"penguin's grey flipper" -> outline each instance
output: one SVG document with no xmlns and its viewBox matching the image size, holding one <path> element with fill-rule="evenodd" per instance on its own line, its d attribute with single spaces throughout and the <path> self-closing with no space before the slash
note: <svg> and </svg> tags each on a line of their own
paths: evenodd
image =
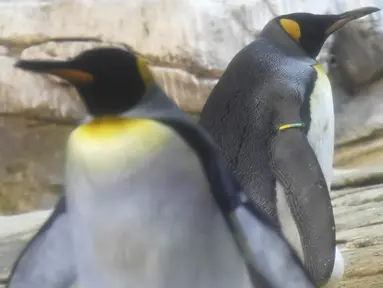
<svg viewBox="0 0 383 288">
<path fill-rule="evenodd" d="M 260 209 L 256 209 L 253 203 L 248 200 L 244 201 L 231 213 L 230 217 L 234 226 L 233 233 L 237 240 L 246 252 L 244 256 L 248 264 L 248 269 L 250 270 L 256 287 L 291 288 L 315 288 L 314 282 L 310 275 L 303 266 L 299 258 L 280 232 L 270 224 L 273 223 L 262 213 Z M 247 198 L 242 191 L 242 199 Z"/>
<path fill-rule="evenodd" d="M 76 278 L 73 250 L 69 234 L 70 230 L 66 206 L 65 196 L 62 195 L 52 214 L 20 254 L 12 269 L 7 288 L 29 288 L 33 287 L 46 288 L 69 288 Z"/>
<path fill-rule="evenodd" d="M 298 125 L 286 126 L 286 124 L 294 124 L 301 123 L 299 97 L 293 97 L 289 95 L 276 102 L 274 123 L 276 130 L 274 137 L 271 142 L 270 152 L 271 160 L 270 166 L 277 179 L 283 187 L 286 194 L 279 198 L 277 194 L 277 202 L 286 199 L 292 216 L 299 233 L 301 245 L 306 265 L 316 282 L 322 285 L 326 283 L 330 277 L 334 265 L 335 251 L 335 226 L 331 200 L 325 178 L 315 154 L 302 128 L 296 127 Z"/>
</svg>

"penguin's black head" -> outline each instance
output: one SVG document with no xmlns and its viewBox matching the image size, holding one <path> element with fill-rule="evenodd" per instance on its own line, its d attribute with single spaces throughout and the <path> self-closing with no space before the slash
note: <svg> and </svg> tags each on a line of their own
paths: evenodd
<svg viewBox="0 0 383 288">
<path fill-rule="evenodd" d="M 299 43 L 299 44 L 308 55 L 314 58 L 317 57 L 324 43 L 329 36 L 349 22 L 380 10 L 379 8 L 371 7 L 367 7 L 350 11 L 337 15 L 318 15 L 307 13 L 294 13 L 280 16 L 273 19 L 272 22 L 276 23 L 293 39 Z"/>
<path fill-rule="evenodd" d="M 63 61 L 21 60 L 15 63 L 15 67 L 34 72 L 55 75 L 69 82 L 76 88 L 86 107 L 89 113 L 93 115 L 109 115 L 118 114 L 126 111 L 133 107 L 143 96 L 153 80 L 151 73 L 143 60 L 134 54 L 125 50 L 116 48 L 95 48 L 84 52 L 72 59 L 67 61 Z"/>
</svg>

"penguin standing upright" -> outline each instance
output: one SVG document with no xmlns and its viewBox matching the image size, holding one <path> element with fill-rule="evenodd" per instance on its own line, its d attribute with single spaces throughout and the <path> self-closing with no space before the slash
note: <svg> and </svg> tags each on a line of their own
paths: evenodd
<svg viewBox="0 0 383 288">
<path fill-rule="evenodd" d="M 147 67 L 141 58 L 125 50 L 113 48 L 99 48 L 86 51 L 68 61 L 18 61 L 15 66 L 25 70 L 56 75 L 70 82 L 77 90 L 91 116 L 72 132 L 69 138 L 67 148 L 65 194 L 71 233 L 77 277 L 76 284 L 82 288 L 130 287 L 145 288 L 230 288 L 234 287 L 245 288 L 314 288 L 311 279 L 288 243 L 262 213 L 250 201 L 226 166 L 210 136 L 192 120 L 179 110 L 173 102 L 155 84 Z M 10 287 L 20 288 L 29 281 L 23 275 L 31 276 L 26 272 L 36 259 L 28 262 L 28 255 L 33 255 L 27 251 L 18 263 L 26 263 L 21 271 L 15 268 L 13 275 L 20 274 Z M 52 287 L 50 283 L 58 283 L 58 279 L 49 279 L 38 288 Z M 60 266 L 61 258 L 49 263 L 52 268 Z M 60 276 L 40 271 L 39 275 Z"/>
<path fill-rule="evenodd" d="M 334 219 L 329 191 L 331 186 L 334 142 L 334 115 L 332 93 L 330 83 L 320 64 L 315 60 L 328 36 L 350 21 L 381 10 L 369 7 L 351 11 L 338 15 L 316 15 L 305 13 L 294 13 L 273 18 L 262 30 L 259 37 L 240 51 L 231 61 L 211 93 L 200 115 L 200 124 L 212 135 L 222 152 L 223 156 L 240 182 L 245 188 L 253 202 L 261 206 L 283 233 L 298 253 L 318 285 L 337 285 L 344 273 L 343 258 L 336 247 Z"/>
</svg>

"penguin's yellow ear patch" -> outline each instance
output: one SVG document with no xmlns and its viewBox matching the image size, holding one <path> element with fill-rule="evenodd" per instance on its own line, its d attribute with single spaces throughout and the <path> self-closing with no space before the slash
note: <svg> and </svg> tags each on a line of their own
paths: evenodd
<svg viewBox="0 0 383 288">
<path fill-rule="evenodd" d="M 294 39 L 298 41 L 299 41 L 301 36 L 301 32 L 299 24 L 295 21 L 290 19 L 289 19 L 284 18 L 280 19 L 280 24 L 285 31 Z"/>
<path fill-rule="evenodd" d="M 149 62 L 144 58 L 139 56 L 137 56 L 137 63 L 136 63 L 138 71 L 140 75 L 146 86 L 147 87 L 148 87 L 152 84 L 153 80 L 153 77 L 148 66 Z"/>
</svg>

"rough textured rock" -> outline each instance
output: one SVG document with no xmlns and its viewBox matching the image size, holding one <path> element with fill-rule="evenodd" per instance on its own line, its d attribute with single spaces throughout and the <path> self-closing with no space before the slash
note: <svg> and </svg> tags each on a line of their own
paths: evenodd
<svg viewBox="0 0 383 288">
<path fill-rule="evenodd" d="M 72 56 L 84 49 L 95 45 L 96 40 L 108 45 L 112 42 L 122 42 L 130 45 L 150 59 L 154 67 L 159 66 L 157 78 L 164 80 L 160 84 L 181 107 L 191 112 L 199 111 L 215 82 L 235 53 L 256 37 L 266 22 L 275 15 L 299 11 L 317 13 L 338 12 L 366 5 L 379 5 L 378 1 L 303 1 L 229 0 L 191 1 L 187 0 L 127 1 L 29 1 L 28 5 L 18 1 L 1 1 L 0 22 L 1 35 L 0 42 L 2 55 L 12 58 L 4 60 L 4 75 L 0 79 L 0 83 L 4 84 L 6 96 L 2 108 L 8 112 L 16 112 L 34 110 L 39 114 L 49 113 L 58 116 L 79 118 L 83 115 L 82 107 L 75 101 L 62 96 L 69 88 L 46 82 L 42 77 L 35 81 L 36 76 L 26 76 L 25 73 L 13 71 L 11 64 L 13 57 L 23 57 L 64 58 Z M 80 44 L 60 39 L 60 37 L 79 38 L 87 38 L 88 43 Z M 330 44 L 320 57 L 326 65 Z M 368 20 L 358 20 L 360 29 L 365 32 L 369 27 L 363 24 Z M 20 75 L 22 86 L 14 79 Z M 29 91 L 28 96 L 20 90 Z M 52 90 L 49 95 L 46 89 Z"/>
<path fill-rule="evenodd" d="M 383 166 L 369 166 L 369 167 L 349 169 L 334 169 L 333 174 L 333 178 L 332 189 L 340 189 L 346 187 L 360 187 L 373 185 L 383 183 Z"/>
<path fill-rule="evenodd" d="M 381 112 L 383 108 L 382 93 L 383 85 L 383 81 L 380 80 L 364 86 L 357 95 L 350 96 L 342 89 L 338 86 L 333 90 L 337 91 L 339 96 L 346 95 L 343 102 L 337 104 L 336 123 L 336 142 L 335 165 L 341 167 L 351 167 L 383 164 L 383 115 Z"/>
<path fill-rule="evenodd" d="M 0 72 L 0 113 L 17 113 L 60 118 L 82 118 L 85 112 L 74 89 L 52 77 L 35 75 L 14 69 L 12 65 L 16 58 L 64 59 L 75 55 L 85 49 L 96 46 L 127 44 L 149 59 L 157 81 L 181 108 L 189 112 L 198 113 L 223 70 L 238 50 L 255 38 L 268 20 L 276 15 L 298 11 L 317 13 L 336 13 L 367 5 L 382 5 L 378 0 L 348 1 L 314 1 L 226 0 L 192 1 L 188 0 L 116 1 L 32 0 L 27 2 L 0 0 L 0 63 L 2 68 Z M 367 133 L 375 134 L 382 128 L 380 91 L 381 87 L 382 27 L 381 14 L 377 13 L 346 27 L 328 40 L 319 58 L 328 71 L 334 87 L 336 114 L 337 156 L 334 163 L 338 166 L 363 165 L 382 163 L 383 159 L 375 152 L 382 150 L 379 142 L 372 141 L 368 154 L 358 151 L 365 151 L 364 142 L 350 144 L 353 138 L 359 139 Z"/>
<path fill-rule="evenodd" d="M 342 283 L 342 287 L 353 288 L 377 288 L 383 286 L 383 252 L 383 185 L 381 184 L 366 186 L 365 185 L 376 183 L 383 182 L 382 172 L 383 168 L 380 166 L 366 168 L 345 170 L 335 169 L 334 176 L 332 196 L 332 201 L 337 228 L 337 241 L 340 246 L 348 266 L 345 273 L 345 278 Z M 361 186 L 356 188 L 349 188 L 355 186 Z"/>
<path fill-rule="evenodd" d="M 5 214 L 31 211 L 37 209 L 49 208 L 55 202 L 62 183 L 64 156 L 64 149 L 67 137 L 72 128 L 68 125 L 46 124 L 42 125 L 38 122 L 14 117 L 0 117 L 0 214 Z"/>
<path fill-rule="evenodd" d="M 333 191 L 332 197 L 337 228 L 337 240 L 340 246 L 348 266 L 345 273 L 345 278 L 343 282 L 343 287 L 367 287 L 383 287 L 382 269 L 383 265 L 383 212 L 382 208 L 383 192 L 383 185 Z"/>
</svg>

